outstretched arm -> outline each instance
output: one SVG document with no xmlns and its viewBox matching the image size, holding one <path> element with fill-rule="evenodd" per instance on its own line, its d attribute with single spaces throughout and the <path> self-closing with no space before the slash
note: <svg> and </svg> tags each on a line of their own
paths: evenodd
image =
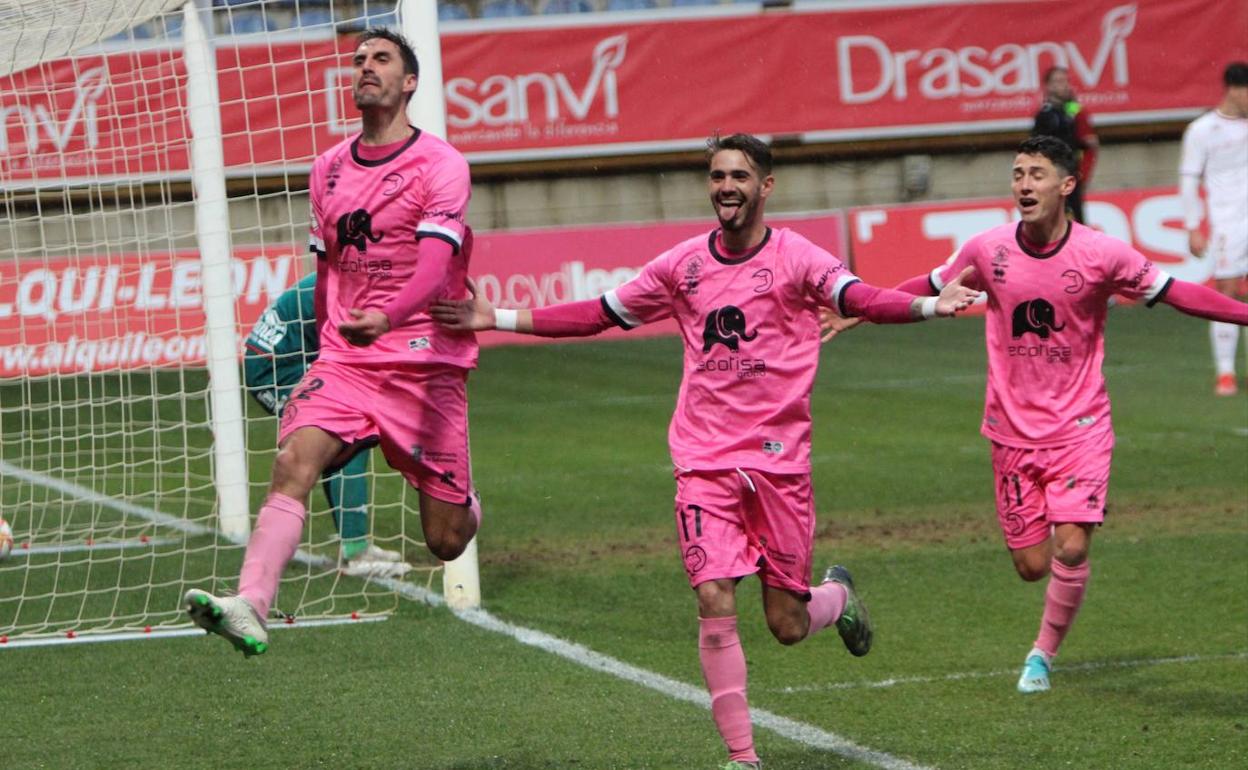
<svg viewBox="0 0 1248 770">
<path fill-rule="evenodd" d="M 905 292 L 920 296 L 932 296 L 939 293 L 932 285 L 930 273 L 924 273 L 906 280 L 894 288 L 899 291 Z"/>
<path fill-rule="evenodd" d="M 937 297 L 923 297 L 899 290 L 874 287 L 860 282 L 855 283 L 845 288 L 841 304 L 849 315 L 861 316 L 875 323 L 907 323 L 937 317 L 949 317 L 966 308 L 978 298 L 980 292 L 962 285 L 974 274 L 974 267 L 967 266 L 959 275 L 948 282 Z"/>
<path fill-rule="evenodd" d="M 440 324 L 452 330 L 465 331 L 481 331 L 495 329 L 551 337 L 592 336 L 614 325 L 598 299 L 568 303 L 531 310 L 525 309 L 515 310 L 497 309 L 478 292 L 476 284 L 469 277 L 466 282 L 470 297 L 463 300 L 437 300 L 431 307 L 431 315 Z"/>
<path fill-rule="evenodd" d="M 1248 304 L 1233 299 L 1203 285 L 1173 279 L 1156 300 L 1164 302 L 1186 314 L 1210 320 L 1248 326 Z"/>
<path fill-rule="evenodd" d="M 908 279 L 894 289 L 883 289 L 858 282 L 845 288 L 840 309 L 819 308 L 821 341 L 827 342 L 837 335 L 853 328 L 865 320 L 877 323 L 907 323 L 935 317 L 952 316 L 969 306 L 982 301 L 984 293 L 962 286 L 974 273 L 974 267 L 969 266 L 937 292 L 928 273 Z"/>
</svg>

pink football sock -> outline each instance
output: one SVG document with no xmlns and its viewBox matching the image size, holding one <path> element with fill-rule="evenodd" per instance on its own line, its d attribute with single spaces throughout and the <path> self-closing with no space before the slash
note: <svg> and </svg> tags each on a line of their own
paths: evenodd
<svg viewBox="0 0 1248 770">
<path fill-rule="evenodd" d="M 249 602 L 262 619 L 266 618 L 277 591 L 281 573 L 294 554 L 301 539 L 306 513 L 304 503 L 282 494 L 272 492 L 261 507 L 246 550 L 240 580 L 239 595 Z"/>
<path fill-rule="evenodd" d="M 1038 637 L 1034 646 L 1045 653 L 1051 658 L 1056 656 L 1059 647 L 1074 621 L 1083 600 L 1090 572 L 1089 562 L 1085 561 L 1078 566 L 1070 567 L 1054 559 L 1051 564 L 1051 575 L 1046 591 L 1044 609 Z"/>
<path fill-rule="evenodd" d="M 822 630 L 833 623 L 840 617 L 847 600 L 847 591 L 843 585 L 833 582 L 827 582 L 821 585 L 811 588 L 811 598 L 807 605 L 809 624 L 807 638 Z"/>
<path fill-rule="evenodd" d="M 716 618 L 700 618 L 699 656 L 705 680 L 711 696 L 711 708 L 714 721 L 728 749 L 730 759 L 748 762 L 759 761 L 754 748 L 746 691 L 747 672 L 745 659 L 738 635 L 736 616 Z"/>
</svg>

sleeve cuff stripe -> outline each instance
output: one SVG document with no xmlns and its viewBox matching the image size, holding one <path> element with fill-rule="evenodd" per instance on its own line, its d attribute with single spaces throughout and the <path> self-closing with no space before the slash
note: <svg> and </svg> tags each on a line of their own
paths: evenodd
<svg viewBox="0 0 1248 770">
<path fill-rule="evenodd" d="M 462 241 L 462 234 L 457 230 L 426 221 L 419 224 L 416 229 L 416 237 L 419 238 L 425 235 L 439 236 L 458 247 Z"/>
<path fill-rule="evenodd" d="M 1145 295 L 1147 307 L 1153 307 L 1155 304 L 1163 299 L 1173 283 L 1174 278 L 1163 271 L 1159 271 L 1158 277 Z"/>
<path fill-rule="evenodd" d="M 842 276 L 836 283 L 833 289 L 833 295 L 837 311 L 842 317 L 848 317 L 843 304 L 843 298 L 845 290 L 852 284 L 862 282 L 857 277 L 847 276 Z"/>
<path fill-rule="evenodd" d="M 449 244 L 453 247 L 453 253 L 458 254 L 462 243 L 451 236 L 443 232 L 420 231 L 418 230 L 416 234 L 416 241 L 425 238 L 435 238 L 443 241 Z"/>
<path fill-rule="evenodd" d="M 603 308 L 616 324 L 626 329 L 631 329 L 641 325 L 641 321 L 635 316 L 621 303 L 615 290 L 610 290 L 600 298 Z"/>
</svg>

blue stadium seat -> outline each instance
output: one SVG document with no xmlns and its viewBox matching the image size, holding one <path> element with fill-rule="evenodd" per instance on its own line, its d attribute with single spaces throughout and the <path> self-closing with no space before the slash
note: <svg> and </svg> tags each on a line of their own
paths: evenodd
<svg viewBox="0 0 1248 770">
<path fill-rule="evenodd" d="M 481 14 L 482 18 L 496 18 L 529 16 L 533 14 L 532 6 L 520 0 L 489 0 L 482 5 Z"/>
<path fill-rule="evenodd" d="M 266 14 L 258 10 L 238 10 L 231 13 L 230 18 L 230 25 L 231 33 L 235 35 L 257 33 L 268 31 L 273 28 Z"/>
<path fill-rule="evenodd" d="M 134 40 L 144 40 L 153 38 L 153 32 L 149 23 L 143 23 L 134 27 L 128 31 L 124 31 L 110 38 L 105 42 L 127 42 L 131 40 L 131 33 Z"/>
<path fill-rule="evenodd" d="M 332 25 L 334 21 L 332 13 L 328 9 L 320 8 L 308 8 L 300 7 L 295 22 L 295 26 L 307 27 L 324 26 Z"/>
<path fill-rule="evenodd" d="M 398 23 L 397 14 L 393 11 L 384 12 L 379 9 L 377 9 L 365 18 L 365 25 L 368 27 L 388 27 L 398 29 Z"/>
<path fill-rule="evenodd" d="M 672 7 L 687 7 L 713 5 L 718 4 L 718 0 L 672 0 Z"/>
<path fill-rule="evenodd" d="M 465 6 L 459 3 L 451 2 L 438 2 L 438 19 L 444 21 L 462 20 L 471 18 L 471 14 Z"/>
<path fill-rule="evenodd" d="M 541 6 L 541 14 L 546 15 L 580 13 L 589 13 L 595 10 L 591 4 L 585 0 L 546 0 Z"/>
<path fill-rule="evenodd" d="M 606 11 L 622 11 L 652 9 L 657 7 L 656 0 L 608 0 L 606 7 Z"/>
<path fill-rule="evenodd" d="M 182 38 L 183 18 L 180 13 L 173 13 L 158 18 L 154 23 L 156 26 L 156 36 L 161 36 L 163 30 L 163 36 L 167 38 Z M 163 20 L 163 27 L 160 25 Z"/>
</svg>

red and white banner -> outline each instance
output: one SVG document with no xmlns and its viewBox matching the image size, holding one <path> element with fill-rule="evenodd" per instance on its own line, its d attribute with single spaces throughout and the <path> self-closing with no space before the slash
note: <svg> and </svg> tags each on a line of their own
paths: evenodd
<svg viewBox="0 0 1248 770">
<path fill-rule="evenodd" d="M 694 147 L 713 131 L 739 131 L 817 141 L 1023 128 L 1036 108 L 1042 74 L 1050 65 L 1066 65 L 1081 101 L 1104 124 L 1188 117 L 1218 101 L 1221 69 L 1231 59 L 1248 59 L 1248 3 L 1207 0 L 1056 0 L 952 2 L 918 1 L 838 8 L 661 15 L 625 23 L 604 23 L 590 16 L 543 28 L 539 23 L 459 26 L 441 36 L 449 139 L 474 161 L 630 153 Z M 0 79 L 0 188 L 49 184 L 67 177 L 97 179 L 187 175 L 184 74 L 180 51 L 146 49 L 56 62 Z M 281 40 L 265 45 L 217 49 L 226 161 L 236 175 L 305 169 L 313 158 L 357 128 L 348 92 L 352 38 Z"/>
<path fill-rule="evenodd" d="M 197 251 L 144 254 L 116 254 L 0 262 L 0 378 L 155 367 L 204 365 L 206 349 L 200 261 Z M 236 249 L 232 264 L 237 316 L 243 329 L 250 328 L 267 306 L 298 278 L 302 248 L 282 250 Z"/>
<path fill-rule="evenodd" d="M 982 231 L 1018 218 L 1011 198 L 858 208 L 849 211 L 848 226 L 852 248 L 854 273 L 870 284 L 888 287 L 929 271 L 941 264 L 968 239 Z M 1188 251 L 1188 239 L 1182 223 L 1182 202 L 1173 187 L 1100 193 L 1093 192 L 1084 206 L 1089 225 L 1127 242 L 1179 280 L 1205 282 L 1212 275 L 1212 261 L 1193 257 Z"/>
<path fill-rule="evenodd" d="M 139 255 L 131 254 L 0 262 L 0 378 L 154 367 L 201 366 L 207 360 L 200 265 L 195 251 Z M 487 299 L 503 307 L 533 308 L 596 297 L 632 278 L 645 263 L 682 240 L 711 230 L 713 219 L 702 221 L 488 233 L 477 236 L 470 273 Z M 287 249 L 236 248 L 233 266 L 239 345 L 265 308 L 299 278 L 305 247 L 293 246 Z M 791 227 L 834 253 L 844 254 L 843 215 L 837 213 L 772 219 L 773 226 Z M 628 332 L 614 328 L 601 337 L 640 336 L 674 332 L 674 322 L 662 322 Z M 482 344 L 550 342 L 543 338 L 494 332 L 482 335 Z"/>
</svg>

